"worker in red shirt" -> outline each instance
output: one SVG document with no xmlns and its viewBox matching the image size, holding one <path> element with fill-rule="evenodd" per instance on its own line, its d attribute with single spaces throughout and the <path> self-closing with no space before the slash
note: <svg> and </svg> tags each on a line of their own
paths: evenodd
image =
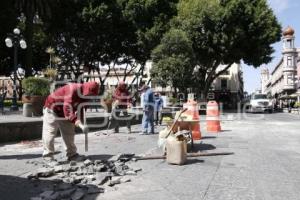
<svg viewBox="0 0 300 200">
<path fill-rule="evenodd" d="M 59 88 L 52 93 L 48 96 L 45 102 L 43 113 L 43 131 L 42 135 L 43 143 L 43 157 L 47 160 L 51 161 L 55 159 L 53 158 L 54 152 L 54 139 L 56 135 L 58 129 L 59 129 L 66 147 L 66 151 L 68 160 L 75 160 L 80 157 L 77 152 L 76 146 L 74 142 L 75 126 L 81 128 L 83 132 L 88 131 L 88 127 L 82 123 L 83 115 L 83 108 L 82 103 L 87 102 L 92 98 L 87 96 L 95 96 L 99 95 L 99 84 L 95 82 L 87 82 L 82 84 L 76 83 L 72 83 Z M 77 117 L 80 112 L 81 116 Z"/>
<path fill-rule="evenodd" d="M 115 91 L 114 92 L 113 97 L 114 103 L 113 101 L 112 123 L 114 126 L 114 132 L 117 133 L 119 132 L 119 122 L 121 119 L 120 115 L 122 112 L 124 120 L 126 120 L 127 130 L 128 133 L 131 133 L 131 125 L 130 120 L 131 120 L 128 114 L 127 109 L 132 107 L 132 99 L 127 87 L 126 83 L 124 81 L 120 81 Z"/>
</svg>

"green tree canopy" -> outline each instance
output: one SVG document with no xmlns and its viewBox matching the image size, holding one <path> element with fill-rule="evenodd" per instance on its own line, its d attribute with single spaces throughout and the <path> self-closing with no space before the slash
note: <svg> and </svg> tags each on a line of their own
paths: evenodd
<svg viewBox="0 0 300 200">
<path fill-rule="evenodd" d="M 166 33 L 161 41 L 161 44 L 156 47 L 153 51 L 152 55 L 153 61 L 151 72 L 152 80 L 157 83 L 163 86 L 171 85 L 175 88 L 178 88 L 180 93 L 181 92 L 187 93 L 187 89 L 192 86 L 192 82 L 193 72 L 195 64 L 193 48 L 192 47 L 192 43 L 189 39 L 184 31 L 176 29 L 172 29 Z"/>
<path fill-rule="evenodd" d="M 193 44 L 193 48 L 196 56 L 197 66 L 197 72 L 196 76 L 201 87 L 199 88 L 206 94 L 213 80 L 230 67 L 234 63 L 238 63 L 242 61 L 247 64 L 257 67 L 262 64 L 270 62 L 272 58 L 271 55 L 274 51 L 271 45 L 280 40 L 281 28 L 273 12 L 265 0 L 199 0 L 180 0 L 178 7 L 178 15 L 174 22 L 174 26 L 186 31 Z M 217 73 L 216 70 L 220 64 L 228 65 L 225 69 Z"/>
</svg>

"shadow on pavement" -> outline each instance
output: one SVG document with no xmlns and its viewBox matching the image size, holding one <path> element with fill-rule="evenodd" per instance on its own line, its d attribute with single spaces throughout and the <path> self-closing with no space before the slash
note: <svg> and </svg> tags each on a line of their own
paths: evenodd
<svg viewBox="0 0 300 200">
<path fill-rule="evenodd" d="M 68 183 L 63 183 L 57 179 L 51 180 L 41 180 L 43 179 L 36 180 L 32 179 L 31 181 L 26 178 L 6 175 L 0 175 L 0 195 L 1 193 L 0 200 L 29 200 L 34 197 L 39 197 L 40 194 L 46 191 L 53 191 L 62 192 L 63 190 L 58 190 L 60 183 L 66 188 L 70 188 L 66 190 L 73 190 L 73 194 L 75 193 L 76 189 L 85 187 L 80 184 L 75 185 Z M 95 194 L 93 195 L 88 195 L 80 199 L 84 199 L 95 200 L 99 194 Z M 63 198 L 58 197 L 59 200 Z M 65 199 L 71 199 L 70 197 Z M 73 197 L 72 199 L 77 199 Z M 42 198 L 45 199 L 47 198 Z"/>
<path fill-rule="evenodd" d="M 0 156 L 0 160 L 7 160 L 14 159 L 19 160 L 30 159 L 41 158 L 42 156 L 42 154 L 23 154 L 21 155 L 2 155 Z"/>
<path fill-rule="evenodd" d="M 231 132 L 233 130 L 221 130 L 221 132 Z"/>
<path fill-rule="evenodd" d="M 199 143 L 201 144 L 194 144 L 193 149 L 194 152 L 201 151 L 209 150 L 213 150 L 217 148 L 213 145 L 209 144 Z"/>
<path fill-rule="evenodd" d="M 210 139 L 214 139 L 218 137 L 214 136 L 203 136 L 205 137 L 201 137 L 201 140 Z"/>
<path fill-rule="evenodd" d="M 188 158 L 185 164 L 186 165 L 194 164 L 199 163 L 204 163 L 205 161 L 204 160 L 194 159 Z"/>
<path fill-rule="evenodd" d="M 100 154 L 102 155 L 90 155 L 86 156 L 90 159 L 95 160 L 107 160 L 115 155 L 104 154 Z"/>
<path fill-rule="evenodd" d="M 29 180 L 25 178 L 13 176 L 4 175 L 0 175 L 0 188 L 1 200 L 21 200 L 30 199 L 31 197 L 40 196 L 38 195 L 44 191 L 42 190 L 45 190 L 53 185 L 53 182 L 46 180 L 48 181 L 42 180 Z"/>
</svg>

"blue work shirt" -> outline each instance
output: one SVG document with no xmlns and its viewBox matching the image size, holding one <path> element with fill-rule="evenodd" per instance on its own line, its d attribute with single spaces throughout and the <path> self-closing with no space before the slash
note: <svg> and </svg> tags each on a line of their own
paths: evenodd
<svg viewBox="0 0 300 200">
<path fill-rule="evenodd" d="M 144 108 L 142 108 L 146 111 L 150 110 L 154 110 L 154 106 L 155 104 L 153 90 L 152 92 L 151 88 L 148 88 L 145 92 L 143 96 L 143 104 Z"/>
<path fill-rule="evenodd" d="M 163 99 L 159 96 L 153 98 L 155 98 L 155 111 L 160 111 L 163 106 Z"/>
</svg>

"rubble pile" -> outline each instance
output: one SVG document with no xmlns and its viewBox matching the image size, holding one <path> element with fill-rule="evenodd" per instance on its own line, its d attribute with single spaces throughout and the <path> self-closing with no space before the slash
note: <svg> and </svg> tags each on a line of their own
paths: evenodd
<svg viewBox="0 0 300 200">
<path fill-rule="evenodd" d="M 84 198 L 85 196 L 98 193 L 104 193 L 107 188 L 111 188 L 118 184 L 129 182 L 132 180 L 130 176 L 134 176 L 143 169 L 135 169 L 130 167 L 127 163 L 128 161 L 132 161 L 133 155 L 131 154 L 124 154 L 115 156 L 108 160 L 95 160 L 87 159 L 82 162 L 77 162 L 73 161 L 69 162 L 57 162 L 56 165 L 43 165 L 43 167 L 33 172 L 29 173 L 25 176 L 29 179 L 38 180 L 51 180 L 54 186 L 46 190 L 37 197 L 30 198 L 32 200 L 59 200 L 64 199 L 79 200 Z M 33 162 L 30 164 L 38 164 Z"/>
</svg>

